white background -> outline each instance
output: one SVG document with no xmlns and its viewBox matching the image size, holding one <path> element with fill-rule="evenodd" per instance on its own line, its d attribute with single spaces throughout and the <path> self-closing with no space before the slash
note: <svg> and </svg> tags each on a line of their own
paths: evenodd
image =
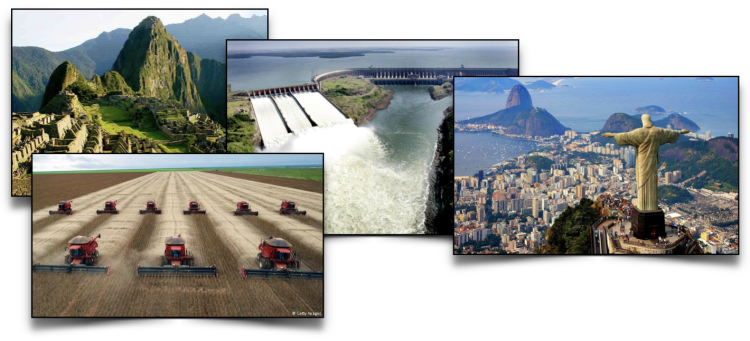
<svg viewBox="0 0 750 341">
<path fill-rule="evenodd" d="M 30 319 L 29 231 L 30 198 L 9 198 L 9 181 L 2 181 L 2 278 L 0 285 L 0 324 L 7 338 L 61 339 L 82 338 L 122 340 L 171 338 L 208 340 L 217 338 L 291 340 L 473 339 L 622 340 L 748 340 L 749 264 L 740 257 L 452 257 L 452 237 L 326 237 L 325 318 L 317 320 L 271 319 L 226 319 L 188 320 L 140 319 L 118 320 Z M 158 3 L 163 7 L 268 7 L 270 11 L 270 38 L 392 38 L 439 39 L 520 38 L 520 75 L 558 76 L 563 75 L 667 75 L 749 76 L 747 8 L 738 1 L 467 1 L 311 1 L 244 1 L 181 1 Z M 101 7 L 111 2 L 12 1 L 14 7 Z M 3 12 L 3 47 L 10 46 L 10 10 Z M 119 1 L 111 6 L 154 7 L 155 1 Z M 0 92 L 9 94 L 9 69 L 5 67 L 0 75 Z M 0 65 L 10 65 L 10 52 L 0 53 Z M 10 95 L 4 95 L 0 107 L 9 108 Z M 4 155 L 9 156 L 6 134 Z M 6 133 L 9 122 L 1 119 Z M 747 156 L 742 157 L 745 173 Z"/>
</svg>

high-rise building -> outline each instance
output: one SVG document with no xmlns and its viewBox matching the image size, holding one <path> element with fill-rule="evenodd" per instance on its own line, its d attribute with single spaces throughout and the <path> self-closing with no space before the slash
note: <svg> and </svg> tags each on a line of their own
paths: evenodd
<svg viewBox="0 0 750 341">
<path fill-rule="evenodd" d="M 667 130 L 672 130 L 672 128 L 671 124 L 668 124 L 667 126 Z"/>
<path fill-rule="evenodd" d="M 533 198 L 532 209 L 532 215 L 535 219 L 539 217 L 539 213 L 538 200 L 537 198 Z"/>
<path fill-rule="evenodd" d="M 543 220 L 545 224 L 549 224 L 550 222 L 550 212 L 546 210 L 544 211 L 543 212 Z"/>
<path fill-rule="evenodd" d="M 706 139 L 709 140 L 711 139 L 711 131 L 706 131 Z"/>
<path fill-rule="evenodd" d="M 484 172 L 483 170 L 479 170 L 477 177 L 477 180 L 480 184 L 481 182 L 484 178 Z"/>
<path fill-rule="evenodd" d="M 730 138 L 734 138 L 734 134 L 731 132 L 730 132 L 726 135 Z"/>
<path fill-rule="evenodd" d="M 484 207 L 480 205 L 477 205 L 476 210 L 477 208 L 477 221 L 480 222 L 484 221 L 486 218 Z"/>
<path fill-rule="evenodd" d="M 577 185 L 576 188 L 576 195 L 579 200 L 582 199 L 585 193 L 584 188 L 582 185 Z"/>
</svg>

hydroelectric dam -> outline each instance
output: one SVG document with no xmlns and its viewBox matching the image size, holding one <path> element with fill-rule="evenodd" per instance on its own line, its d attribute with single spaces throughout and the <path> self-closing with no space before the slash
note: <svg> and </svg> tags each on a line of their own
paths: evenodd
<svg viewBox="0 0 750 341">
<path fill-rule="evenodd" d="M 518 69 L 504 68 L 466 68 L 462 67 L 455 68 L 357 68 L 332 71 L 312 76 L 312 84 L 308 84 L 246 91 L 241 94 L 248 97 L 251 103 L 264 148 L 282 146 L 291 137 L 309 130 L 320 129 L 341 124 L 355 125 L 352 121 L 319 92 L 322 82 L 328 79 L 349 76 L 363 79 L 375 85 L 439 85 L 445 82 L 452 82 L 454 77 L 463 76 L 518 76 Z"/>
<path fill-rule="evenodd" d="M 301 133 L 306 130 L 332 126 L 339 124 L 354 124 L 352 120 L 348 118 L 321 94 L 315 84 L 304 85 L 258 90 L 248 91 L 247 94 L 253 107 L 264 147 L 282 146 L 292 135 Z"/>
<path fill-rule="evenodd" d="M 366 79 L 377 85 L 438 85 L 448 82 L 452 82 L 454 77 L 463 76 L 518 76 L 518 69 L 504 68 L 468 68 L 460 67 L 458 68 L 359 68 L 339 70 L 327 72 L 314 76 L 311 80 L 318 86 L 327 79 L 345 76 L 351 76 Z"/>
</svg>

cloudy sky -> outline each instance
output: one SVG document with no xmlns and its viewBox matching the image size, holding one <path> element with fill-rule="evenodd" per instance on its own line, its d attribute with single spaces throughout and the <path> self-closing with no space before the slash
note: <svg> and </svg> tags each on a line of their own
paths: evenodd
<svg viewBox="0 0 750 341">
<path fill-rule="evenodd" d="M 485 47 L 489 46 L 496 47 L 502 46 L 513 47 L 518 47 L 518 41 L 415 41 L 369 41 L 365 40 L 341 41 L 265 41 L 257 40 L 255 41 L 229 41 L 227 49 L 231 51 L 264 50 L 283 49 L 318 48 L 350 48 L 355 47 L 359 48 L 390 47 L 477 47 L 481 46 Z"/>
<path fill-rule="evenodd" d="M 323 160 L 323 154 L 231 154 L 219 155 L 197 154 L 34 154 L 33 159 L 33 172 L 98 170 L 141 169 L 170 168 L 227 167 L 278 166 L 322 166 Z"/>
<path fill-rule="evenodd" d="M 155 16 L 161 19 L 165 25 L 176 23 L 181 23 L 189 19 L 197 17 L 204 13 L 212 18 L 220 17 L 225 19 L 231 14 L 236 13 L 248 18 L 254 15 L 267 15 L 267 11 L 243 10 L 13 10 L 12 15 L 12 46 L 34 46 L 41 47 L 54 52 L 65 50 L 79 45 L 85 41 L 96 37 L 103 32 L 107 32 L 120 28 L 132 29 L 148 16 Z"/>
</svg>

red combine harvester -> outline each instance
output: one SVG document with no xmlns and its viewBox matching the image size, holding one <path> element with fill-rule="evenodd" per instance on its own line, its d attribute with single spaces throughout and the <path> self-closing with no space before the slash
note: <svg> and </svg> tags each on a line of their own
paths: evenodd
<svg viewBox="0 0 750 341">
<path fill-rule="evenodd" d="M 183 210 L 183 213 L 187 215 L 188 214 L 206 214 L 206 210 L 200 210 L 200 204 L 196 201 L 191 201 L 189 204 L 189 209 L 187 210 Z"/>
<path fill-rule="evenodd" d="M 250 269 L 242 268 L 242 274 L 243 278 L 252 277 L 267 277 L 312 278 L 323 278 L 323 273 L 315 271 L 299 271 L 300 263 L 297 253 L 291 250 L 292 246 L 289 242 L 281 238 L 276 238 L 272 236 L 266 240 L 262 240 L 258 248 L 261 252 L 257 256 L 260 269 Z"/>
<path fill-rule="evenodd" d="M 55 211 L 49 211 L 50 216 L 51 215 L 56 214 L 62 214 L 71 215 L 73 214 L 72 205 L 72 201 L 60 201 L 58 205 L 58 209 Z"/>
<path fill-rule="evenodd" d="M 110 214 L 119 214 L 119 210 L 116 209 L 116 205 L 117 201 L 113 201 L 109 201 L 105 202 L 105 206 L 104 210 L 97 210 L 96 213 L 99 214 L 105 214 L 103 213 Z"/>
<path fill-rule="evenodd" d="M 185 239 L 179 235 L 176 237 L 168 237 L 165 242 L 166 244 L 164 254 L 161 260 L 161 266 L 157 267 L 143 267 L 138 264 L 136 273 L 140 276 L 168 276 L 172 275 L 191 276 L 218 276 L 216 265 L 204 267 L 193 267 L 194 259 L 192 255 L 185 247 Z"/>
<path fill-rule="evenodd" d="M 281 207 L 279 211 L 280 215 L 288 215 L 293 214 L 302 215 L 306 215 L 306 211 L 299 211 L 295 203 L 290 201 L 284 201 L 281 203 Z"/>
<path fill-rule="evenodd" d="M 98 244 L 96 240 L 102 236 L 100 234 L 93 238 L 86 236 L 79 236 L 75 237 L 69 241 L 69 245 L 66 249 L 68 252 L 65 257 L 65 265 L 50 265 L 36 264 L 32 267 L 34 272 L 69 272 L 104 273 L 108 275 L 110 271 L 110 266 L 94 266 L 98 260 L 99 254 L 97 250 Z"/>
<path fill-rule="evenodd" d="M 139 214 L 145 214 L 149 213 L 160 214 L 162 213 L 161 209 L 158 209 L 156 205 L 155 201 L 148 201 L 146 205 L 146 209 L 144 210 L 139 210 Z"/>
<path fill-rule="evenodd" d="M 253 215 L 257 216 L 259 213 L 256 211 L 252 211 L 250 208 L 249 204 L 246 202 L 242 201 L 237 203 L 237 207 L 234 213 L 235 216 L 242 215 Z"/>
</svg>

